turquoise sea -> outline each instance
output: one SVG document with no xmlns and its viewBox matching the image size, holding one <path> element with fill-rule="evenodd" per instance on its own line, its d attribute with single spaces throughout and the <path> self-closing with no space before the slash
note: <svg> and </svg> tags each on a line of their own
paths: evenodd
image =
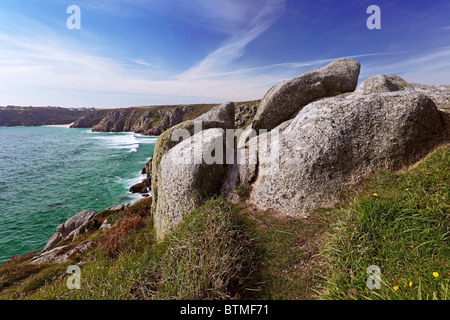
<svg viewBox="0 0 450 320">
<path fill-rule="evenodd" d="M 0 127 L 0 263 L 7 261 L 10 257 L 42 249 L 51 235 L 55 232 L 57 226 L 78 212 L 85 209 L 99 211 L 116 204 L 134 202 L 142 196 L 128 193 L 129 187 L 142 179 L 141 171 L 148 159 L 152 156 L 157 137 L 150 137 L 129 133 L 94 133 L 89 129 L 70 129 L 62 127 L 14 127 L 10 128 Z"/>
</svg>

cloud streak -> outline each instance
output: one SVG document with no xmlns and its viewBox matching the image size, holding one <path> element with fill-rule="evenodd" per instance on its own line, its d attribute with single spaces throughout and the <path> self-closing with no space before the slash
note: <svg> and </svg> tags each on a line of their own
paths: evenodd
<svg viewBox="0 0 450 320">
<path fill-rule="evenodd" d="M 216 50 L 209 54 L 199 63 L 180 75 L 180 79 L 189 79 L 205 75 L 211 74 L 219 70 L 223 70 L 233 61 L 242 55 L 246 46 L 261 35 L 265 31 L 270 28 L 273 23 L 279 18 L 284 9 L 284 1 L 280 0 L 273 0 L 269 1 L 265 1 L 264 5 L 260 6 L 246 16 L 240 18 L 245 21 L 249 21 L 248 25 L 245 25 L 242 29 L 238 30 Z"/>
</svg>

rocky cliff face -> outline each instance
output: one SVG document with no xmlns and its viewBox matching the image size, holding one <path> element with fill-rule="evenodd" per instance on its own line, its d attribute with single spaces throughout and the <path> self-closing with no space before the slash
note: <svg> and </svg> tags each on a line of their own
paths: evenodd
<svg viewBox="0 0 450 320">
<path fill-rule="evenodd" d="M 97 110 L 86 115 L 74 123 L 71 128 L 91 128 L 95 132 L 132 132 L 147 135 L 159 135 L 166 130 L 188 119 L 192 119 L 205 112 L 211 109 L 215 105 L 205 104 L 191 105 L 180 106 L 176 105 L 162 106 L 140 107 L 119 109 Z"/>
<path fill-rule="evenodd" d="M 98 124 L 111 110 L 107 109 L 103 110 L 98 110 L 92 111 L 80 118 L 75 121 L 71 126 L 71 128 L 91 128 Z"/>
</svg>

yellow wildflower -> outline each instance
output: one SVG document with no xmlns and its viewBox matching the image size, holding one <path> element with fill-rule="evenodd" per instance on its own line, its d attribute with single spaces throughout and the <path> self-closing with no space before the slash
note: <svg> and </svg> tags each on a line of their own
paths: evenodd
<svg viewBox="0 0 450 320">
<path fill-rule="evenodd" d="M 378 194 L 376 193 L 373 194 L 374 197 L 378 197 Z"/>
<path fill-rule="evenodd" d="M 399 287 L 398 286 L 394 286 L 393 289 L 396 291 L 398 291 Z"/>
<path fill-rule="evenodd" d="M 411 282 L 409 282 L 409 287 L 412 287 L 413 283 Z"/>
<path fill-rule="evenodd" d="M 439 276 L 439 273 L 437 272 L 433 272 L 433 276 L 436 278 L 440 277 Z"/>
</svg>

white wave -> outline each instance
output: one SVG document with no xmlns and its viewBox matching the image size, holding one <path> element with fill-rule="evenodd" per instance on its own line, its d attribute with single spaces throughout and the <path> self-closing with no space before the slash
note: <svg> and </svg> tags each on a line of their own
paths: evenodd
<svg viewBox="0 0 450 320">
<path fill-rule="evenodd" d="M 120 149 L 129 150 L 129 152 L 137 152 L 140 146 L 140 143 L 132 133 L 128 134 L 110 134 L 106 135 L 102 133 L 102 135 L 96 135 L 91 138 L 93 139 L 102 141 L 102 145 L 103 144 L 112 149 Z"/>
<path fill-rule="evenodd" d="M 136 138 L 138 139 L 139 143 L 146 144 L 156 144 L 158 137 L 149 136 L 145 136 L 136 134 Z"/>
</svg>

